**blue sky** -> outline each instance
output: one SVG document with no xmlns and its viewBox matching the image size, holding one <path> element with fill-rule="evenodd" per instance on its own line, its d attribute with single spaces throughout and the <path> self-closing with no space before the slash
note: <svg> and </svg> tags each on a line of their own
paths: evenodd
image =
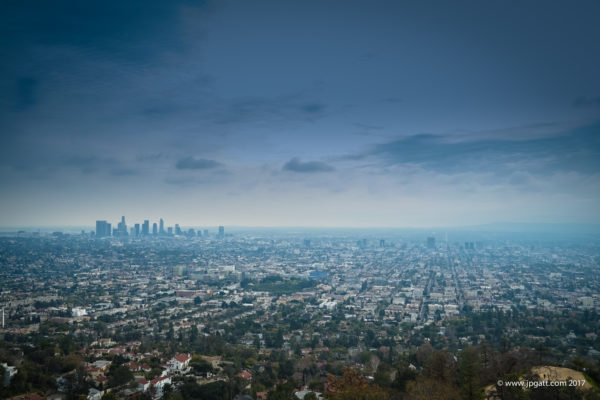
<svg viewBox="0 0 600 400">
<path fill-rule="evenodd" d="M 161 218 L 184 225 L 319 226 L 451 226 L 498 222 L 600 222 L 600 47 L 599 2 L 591 1 L 508 2 L 504 1 L 370 1 L 217 1 L 90 1 L 27 1 L 2 5 L 0 45 L 0 135 L 0 215 L 3 226 L 92 225 L 95 219 L 115 220 L 125 214 L 130 222 Z"/>
</svg>

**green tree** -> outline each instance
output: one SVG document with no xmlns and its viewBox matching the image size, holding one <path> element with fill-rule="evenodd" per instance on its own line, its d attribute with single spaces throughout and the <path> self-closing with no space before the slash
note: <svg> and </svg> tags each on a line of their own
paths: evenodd
<svg viewBox="0 0 600 400">
<path fill-rule="evenodd" d="M 458 377 L 461 395 L 464 400 L 478 400 L 483 398 L 484 394 L 483 389 L 480 384 L 480 379 L 479 375 L 480 369 L 480 360 L 479 355 L 476 349 L 472 347 L 468 347 L 460 351 L 458 363 Z"/>
</svg>

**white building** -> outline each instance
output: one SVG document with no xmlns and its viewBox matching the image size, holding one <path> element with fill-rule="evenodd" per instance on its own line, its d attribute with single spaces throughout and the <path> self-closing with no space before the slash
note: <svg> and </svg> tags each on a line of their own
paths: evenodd
<svg viewBox="0 0 600 400">
<path fill-rule="evenodd" d="M 76 307 L 72 309 L 72 317 L 81 317 L 87 315 L 87 313 L 86 309 L 78 307 Z"/>
<path fill-rule="evenodd" d="M 191 360 L 191 354 L 177 354 L 172 359 L 167 362 L 169 371 L 173 373 L 181 373 L 187 369 Z"/>
</svg>

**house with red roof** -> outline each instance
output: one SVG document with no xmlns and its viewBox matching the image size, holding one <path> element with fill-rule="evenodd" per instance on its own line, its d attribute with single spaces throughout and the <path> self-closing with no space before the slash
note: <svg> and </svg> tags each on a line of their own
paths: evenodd
<svg viewBox="0 0 600 400">
<path fill-rule="evenodd" d="M 184 372 L 188 367 L 191 360 L 191 356 L 188 352 L 188 354 L 177 354 L 171 359 L 167 362 L 168 368 L 170 372 L 178 374 Z"/>
<path fill-rule="evenodd" d="M 249 371 L 245 370 L 237 374 L 237 376 L 244 379 L 249 380 L 252 378 L 252 374 Z"/>
<path fill-rule="evenodd" d="M 150 387 L 154 389 L 155 393 L 155 397 L 159 398 L 163 396 L 163 390 L 165 385 L 170 384 L 171 384 L 171 376 L 168 375 L 164 376 L 158 377 L 150 381 Z"/>
</svg>

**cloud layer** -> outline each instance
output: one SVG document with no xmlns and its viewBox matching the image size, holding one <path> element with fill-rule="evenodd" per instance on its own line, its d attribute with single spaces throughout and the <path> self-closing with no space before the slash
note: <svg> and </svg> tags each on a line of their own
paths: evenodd
<svg viewBox="0 0 600 400">
<path fill-rule="evenodd" d="M 80 224 L 113 214 L 161 214 L 184 223 L 364 225 L 425 225 L 488 222 L 492 220 L 554 222 L 600 221 L 598 196 L 600 191 L 600 81 L 599 2 L 521 4 L 517 7 L 469 0 L 459 5 L 439 1 L 436 6 L 380 0 L 373 4 L 357 1 L 283 3 L 278 1 L 238 2 L 193 1 L 99 2 L 81 7 L 62 1 L 12 3 L 0 12 L 0 75 L 0 216 L 5 225 Z"/>
</svg>

